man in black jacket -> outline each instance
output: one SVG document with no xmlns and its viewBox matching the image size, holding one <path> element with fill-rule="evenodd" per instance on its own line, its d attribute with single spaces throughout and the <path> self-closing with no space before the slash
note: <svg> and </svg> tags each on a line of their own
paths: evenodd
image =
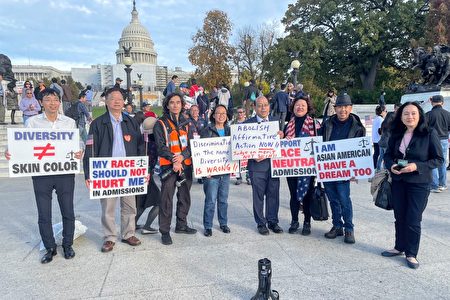
<svg viewBox="0 0 450 300">
<path fill-rule="evenodd" d="M 444 160 L 442 164 L 437 168 L 433 169 L 432 174 L 431 192 L 439 193 L 443 191 L 448 189 L 446 182 L 447 182 L 446 170 L 448 154 L 448 140 L 450 128 L 450 113 L 442 107 L 443 105 L 444 99 L 442 95 L 436 95 L 432 97 L 431 96 L 430 101 L 433 107 L 430 111 L 426 113 L 426 117 L 429 127 L 434 128 L 436 131 L 440 140 L 441 145 L 443 153 Z"/>
<path fill-rule="evenodd" d="M 330 202 L 330 206 L 332 211 L 332 221 L 333 225 L 330 231 L 325 233 L 325 237 L 332 239 L 344 235 L 343 227 L 345 230 L 345 235 L 344 242 L 351 244 L 355 243 L 352 220 L 353 216 L 352 207 L 352 203 L 350 197 L 350 180 L 343 180 L 341 181 L 325 182 L 324 185 L 326 193 Z M 327 119 L 323 124 L 320 130 L 324 142 L 365 136 L 366 131 L 358 116 L 351 113 L 352 109 L 352 103 L 349 95 L 344 94 L 337 97 L 335 105 L 336 114 Z"/>
<path fill-rule="evenodd" d="M 121 89 L 115 87 L 105 92 L 107 111 L 101 116 L 95 119 L 90 126 L 89 137 L 87 142 L 83 161 L 85 178 L 87 187 L 89 188 L 89 157 L 116 157 L 141 156 L 145 154 L 145 149 L 142 135 L 140 131 L 139 125 L 133 118 L 121 112 L 124 105 L 124 99 Z M 140 241 L 135 235 L 135 227 L 136 205 L 135 196 L 120 196 L 121 213 L 121 233 L 122 237 L 121 241 L 132 246 L 140 245 Z M 100 200 L 102 208 L 102 223 L 104 231 L 104 241 L 101 251 L 106 252 L 113 250 L 117 236 L 115 221 L 115 210 L 117 197 L 105 198 Z"/>
<path fill-rule="evenodd" d="M 268 235 L 270 229 L 275 233 L 282 233 L 283 229 L 278 225 L 279 195 L 280 182 L 279 178 L 272 178 L 271 174 L 270 159 L 249 159 L 247 167 L 252 184 L 253 204 L 253 208 L 254 218 L 257 225 L 258 232 L 263 235 Z M 269 102 L 267 98 L 262 95 L 255 100 L 255 106 L 256 116 L 247 120 L 245 123 L 257 123 L 269 121 L 279 121 L 273 117 L 269 116 L 270 108 Z M 266 203 L 266 214 L 264 214 L 264 199 Z M 279 136 L 283 135 L 281 131 L 279 131 Z M 267 222 L 268 228 L 265 226 Z"/>
</svg>

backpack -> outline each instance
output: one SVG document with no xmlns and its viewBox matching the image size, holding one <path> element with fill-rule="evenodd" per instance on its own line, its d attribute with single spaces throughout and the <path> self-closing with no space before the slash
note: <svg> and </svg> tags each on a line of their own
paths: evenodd
<svg viewBox="0 0 450 300">
<path fill-rule="evenodd" d="M 77 101 L 73 103 L 64 113 L 66 116 L 71 118 L 76 121 L 75 122 L 77 127 L 78 128 L 80 116 L 81 115 L 79 111 L 79 105 L 80 101 Z"/>
<path fill-rule="evenodd" d="M 162 96 L 167 96 L 167 86 L 166 86 L 162 93 L 164 95 Z"/>
</svg>

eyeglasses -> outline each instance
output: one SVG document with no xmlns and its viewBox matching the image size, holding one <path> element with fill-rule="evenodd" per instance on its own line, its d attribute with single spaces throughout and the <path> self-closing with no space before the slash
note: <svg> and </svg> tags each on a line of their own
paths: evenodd
<svg viewBox="0 0 450 300">
<path fill-rule="evenodd" d="M 32 95 L 32 93 L 30 92 L 31 93 L 27 92 L 26 94 L 28 95 Z"/>
<path fill-rule="evenodd" d="M 215 113 L 215 115 L 228 115 L 225 113 Z"/>
<path fill-rule="evenodd" d="M 237 113 L 241 114 L 245 112 L 242 111 L 238 111 Z"/>
</svg>

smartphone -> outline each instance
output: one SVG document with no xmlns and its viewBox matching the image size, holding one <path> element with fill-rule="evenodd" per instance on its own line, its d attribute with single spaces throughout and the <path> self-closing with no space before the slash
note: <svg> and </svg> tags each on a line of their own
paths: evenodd
<svg viewBox="0 0 450 300">
<path fill-rule="evenodd" d="M 405 167 L 401 165 L 398 165 L 396 166 L 392 169 L 399 171 L 403 168 Z"/>
</svg>

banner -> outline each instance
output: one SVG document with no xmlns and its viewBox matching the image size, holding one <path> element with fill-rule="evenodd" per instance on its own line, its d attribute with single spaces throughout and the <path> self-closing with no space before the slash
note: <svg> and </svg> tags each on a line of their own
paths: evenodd
<svg viewBox="0 0 450 300">
<path fill-rule="evenodd" d="M 232 156 L 233 160 L 267 158 L 280 157 L 280 141 L 278 133 L 279 129 L 279 124 L 276 120 L 271 122 L 251 123 L 244 123 L 231 125 L 231 142 Z"/>
<path fill-rule="evenodd" d="M 148 156 L 136 156 L 134 157 L 97 157 L 89 159 L 90 169 L 90 187 L 89 191 L 90 195 L 90 199 L 95 199 L 146 194 L 148 184 L 145 179 L 148 173 Z"/>
<path fill-rule="evenodd" d="M 79 140 L 79 129 L 43 129 L 21 128 L 7 128 L 8 144 L 8 150 L 11 155 L 9 162 L 9 177 L 20 177 L 44 175 L 73 174 L 80 173 L 80 160 L 75 158 L 75 153 L 81 150 Z"/>
<path fill-rule="evenodd" d="M 371 150 L 372 146 L 371 139 L 367 137 L 359 137 L 361 138 L 356 138 L 320 143 L 315 146 L 315 157 L 317 172 L 318 174 L 317 179 L 322 182 L 348 180 L 352 178 L 359 179 L 369 178 L 373 177 L 374 172 L 372 154 Z"/>
<path fill-rule="evenodd" d="M 198 178 L 215 175 L 228 174 L 239 171 L 239 161 L 231 161 L 231 152 L 230 137 L 220 137 L 196 139 L 190 139 L 191 147 L 191 154 L 193 162 L 194 173 L 194 177 Z"/>
<path fill-rule="evenodd" d="M 322 136 L 317 137 L 308 137 L 288 139 L 284 139 L 280 141 L 281 151 L 281 158 L 271 158 L 271 169 L 272 177 L 287 177 L 310 176 L 315 176 L 316 172 L 314 156 L 314 145 L 322 142 Z"/>
</svg>

